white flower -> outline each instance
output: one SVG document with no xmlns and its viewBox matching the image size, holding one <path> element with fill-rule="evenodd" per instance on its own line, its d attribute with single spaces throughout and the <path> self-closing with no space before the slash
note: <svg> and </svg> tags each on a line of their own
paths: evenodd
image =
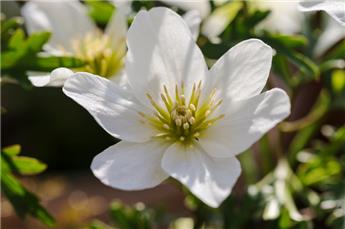
<svg viewBox="0 0 345 229">
<path fill-rule="evenodd" d="M 335 0 L 319 0 L 317 1 L 308 1 L 300 2 L 299 6 L 299 10 L 306 12 L 324 11 L 330 15 L 330 16 L 336 20 L 326 20 L 325 26 L 325 30 L 321 34 L 317 41 L 314 54 L 316 56 L 320 56 L 324 53 L 336 43 L 345 37 L 345 28 L 344 30 L 345 22 L 345 1 Z"/>
<path fill-rule="evenodd" d="M 189 1 L 181 0 L 161 0 L 161 1 L 173 6 L 176 6 L 186 11 L 196 10 L 199 14 L 202 19 L 206 18 L 210 13 L 211 11 L 210 1 L 208 0 L 187 0 Z"/>
<path fill-rule="evenodd" d="M 85 66 L 79 69 L 71 69 L 75 71 L 86 71 L 106 77 L 110 78 L 120 74 L 123 64 L 123 59 L 126 49 L 125 42 L 125 38 L 127 30 L 127 22 L 125 17 L 118 8 L 116 12 L 109 23 L 104 33 L 98 29 L 95 23 L 89 18 L 87 10 L 85 6 L 76 0 L 70 0 L 68 1 L 31 1 L 25 4 L 22 9 L 22 15 L 24 16 L 27 29 L 29 33 L 41 31 L 48 31 L 52 32 L 52 36 L 48 43 L 44 48 L 47 53 L 54 55 L 68 55 L 77 57 L 86 62 Z M 42 76 L 32 72 L 29 78 L 33 85 L 38 86 L 62 86 L 65 80 L 69 76 L 63 73 L 72 73 L 63 68 L 54 70 L 56 74 Z M 120 77 L 115 77 L 116 80 L 121 80 Z"/>
<path fill-rule="evenodd" d="M 298 0 L 292 0 L 288 1 L 284 0 L 270 0 L 272 1 L 264 0 L 251 0 L 250 2 L 260 9 L 267 10 L 271 11 L 267 18 L 264 19 L 259 25 L 259 27 L 263 28 L 269 31 L 282 33 L 287 34 L 294 34 L 300 32 L 301 30 L 304 18 L 302 13 L 298 11 Z"/>
<path fill-rule="evenodd" d="M 265 29 L 272 32 L 276 32 L 288 34 L 294 34 L 300 32 L 303 19 L 303 14 L 297 10 L 298 1 L 296 0 L 291 1 L 275 0 L 271 1 L 263 0 L 250 0 L 246 2 L 249 10 L 257 9 L 266 10 L 270 10 L 270 14 L 256 27 L 260 29 Z M 243 1 L 231 1 L 229 2 L 225 2 L 214 10 L 210 16 L 206 18 L 202 26 L 201 30 L 204 35 L 209 38 L 212 42 L 217 43 L 219 42 L 219 36 L 225 29 L 229 24 L 230 20 L 231 20 L 237 15 L 238 9 L 243 6 Z"/>
<path fill-rule="evenodd" d="M 135 18 L 128 32 L 127 41 L 128 50 L 126 58 L 125 70 L 130 87 L 125 90 L 106 79 L 87 73 L 76 73 L 67 80 L 63 88 L 64 93 L 89 111 L 94 118 L 108 133 L 123 141 L 110 147 L 95 157 L 91 166 L 94 173 L 104 184 L 124 190 L 138 190 L 154 187 L 170 176 L 175 178 L 185 185 L 201 200 L 212 207 L 218 207 L 229 194 L 241 172 L 241 167 L 235 156 L 248 148 L 270 129 L 290 114 L 290 101 L 285 92 L 279 89 L 273 89 L 260 94 L 266 83 L 270 71 L 272 56 L 272 49 L 257 38 L 243 41 L 231 49 L 208 70 L 203 55 L 193 39 L 189 29 L 180 16 L 167 8 L 155 8 L 149 11 L 140 11 Z"/>
<path fill-rule="evenodd" d="M 345 26 L 345 1 L 343 0 L 315 0 L 311 1 L 306 1 L 300 2 L 299 6 L 299 10 L 307 12 L 314 11 L 324 11 L 327 13 L 339 23 L 343 26 Z"/>
</svg>

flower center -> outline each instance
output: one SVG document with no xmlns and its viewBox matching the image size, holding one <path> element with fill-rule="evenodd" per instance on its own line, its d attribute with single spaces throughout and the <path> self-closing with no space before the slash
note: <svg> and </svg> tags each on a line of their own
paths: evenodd
<svg viewBox="0 0 345 229">
<path fill-rule="evenodd" d="M 189 100 L 186 100 L 184 92 L 184 86 L 183 82 L 179 88 L 176 84 L 175 91 L 175 97 L 171 97 L 166 86 L 164 86 L 161 95 L 161 103 L 155 102 L 150 94 L 146 94 L 151 103 L 155 111 L 153 115 L 149 115 L 139 112 L 139 114 L 147 120 L 150 124 L 160 132 L 153 137 L 162 138 L 169 141 L 178 141 L 183 143 L 190 144 L 194 141 L 198 141 L 200 137 L 206 129 L 212 125 L 218 120 L 224 117 L 224 114 L 218 115 L 212 115 L 217 108 L 221 105 L 222 101 L 215 98 L 216 90 L 214 89 L 206 99 L 200 104 L 201 88 L 201 82 L 193 85 L 192 92 Z"/>
<path fill-rule="evenodd" d="M 107 78 L 113 76 L 120 71 L 123 66 L 123 58 L 125 54 L 125 50 L 124 45 L 118 44 L 115 48 L 109 36 L 99 31 L 88 34 L 84 37 L 80 39 L 74 40 L 71 43 L 73 53 L 76 57 L 81 59 L 86 62 L 84 66 L 75 70 L 84 71 L 99 75 Z"/>
</svg>

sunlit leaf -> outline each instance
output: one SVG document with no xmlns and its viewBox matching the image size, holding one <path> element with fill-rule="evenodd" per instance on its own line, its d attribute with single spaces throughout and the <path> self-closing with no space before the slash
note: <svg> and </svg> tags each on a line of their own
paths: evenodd
<svg viewBox="0 0 345 229">
<path fill-rule="evenodd" d="M 345 71 L 343 70 L 336 70 L 332 73 L 332 77 L 331 81 L 332 87 L 334 91 L 334 92 L 339 93 L 345 90 Z"/>
<path fill-rule="evenodd" d="M 9 156 L 14 156 L 19 154 L 21 150 L 21 146 L 17 144 L 16 145 L 8 146 L 3 148 L 2 151 L 4 153 Z"/>
<path fill-rule="evenodd" d="M 35 174 L 43 171 L 46 167 L 44 164 L 33 158 L 23 157 L 17 156 L 20 152 L 20 145 L 15 145 L 2 149 L 1 154 L 1 185 L 2 191 L 11 203 L 15 210 L 18 216 L 23 218 L 29 215 L 33 216 L 39 220 L 43 223 L 49 226 L 53 226 L 55 222 L 54 218 L 40 205 L 38 197 L 34 194 L 30 192 L 14 177 L 13 173 L 28 174 Z"/>
<path fill-rule="evenodd" d="M 110 19 L 114 11 L 114 6 L 109 3 L 110 2 L 102 1 L 87 0 L 85 1 L 89 9 L 89 15 L 98 23 L 102 25 L 106 25 Z"/>
</svg>

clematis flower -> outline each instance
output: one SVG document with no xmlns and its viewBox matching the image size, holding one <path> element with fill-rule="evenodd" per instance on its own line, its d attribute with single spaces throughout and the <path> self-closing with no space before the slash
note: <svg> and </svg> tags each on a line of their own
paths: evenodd
<svg viewBox="0 0 345 229">
<path fill-rule="evenodd" d="M 71 69 L 74 71 L 85 71 L 103 76 L 107 78 L 113 78 L 116 80 L 121 80 L 119 76 L 123 67 L 123 59 L 126 49 L 125 42 L 125 38 L 127 30 L 127 22 L 125 17 L 120 8 L 112 17 L 104 33 L 100 30 L 88 15 L 86 7 L 76 0 L 71 0 L 67 1 L 32 1 L 28 2 L 23 6 L 22 11 L 28 32 L 32 33 L 40 31 L 52 31 L 52 38 L 44 48 L 46 53 L 53 55 L 64 55 L 77 57 L 83 60 L 87 64 L 83 67 L 78 69 Z M 29 73 L 29 78 L 33 85 L 38 86 L 62 86 L 64 82 L 72 73 L 70 70 L 64 68 L 60 69 L 56 69 L 53 74 L 45 74 Z"/>
<path fill-rule="evenodd" d="M 258 0 L 251 0 L 250 2 L 254 5 L 260 9 L 267 10 L 271 11 L 267 18 L 264 19 L 258 26 L 265 29 L 269 31 L 282 33 L 287 34 L 295 34 L 301 31 L 302 26 L 304 18 L 302 13 L 298 11 L 298 0 L 287 1 L 281 0 L 272 1 Z"/>
<path fill-rule="evenodd" d="M 345 2 L 342 0 L 315 0 L 311 1 L 304 1 L 299 3 L 299 8 L 300 10 L 305 12 L 318 11 L 324 11 L 328 14 L 335 20 L 343 26 L 345 26 Z"/>
<path fill-rule="evenodd" d="M 63 88 L 64 93 L 85 108 L 108 133 L 123 141 L 108 148 L 94 158 L 91 167 L 94 174 L 105 184 L 115 188 L 126 190 L 140 190 L 156 186 L 169 177 L 173 177 L 189 188 L 192 193 L 211 207 L 218 207 L 230 193 L 241 172 L 240 162 L 235 157 L 248 148 L 264 134 L 289 115 L 290 111 L 289 96 L 282 90 L 276 88 L 260 94 L 266 83 L 270 71 L 272 56 L 272 49 L 260 40 L 252 39 L 241 42 L 224 54 L 209 71 L 201 51 L 196 44 L 188 27 L 182 18 L 174 12 L 166 8 L 154 8 L 149 11 L 139 11 L 128 31 L 127 40 L 128 51 L 126 58 L 125 70 L 129 85 L 128 89 L 123 89 L 107 79 L 87 73 L 76 73 L 67 80 Z"/>
<path fill-rule="evenodd" d="M 304 1 L 299 3 L 299 10 L 304 12 L 308 12 L 323 11 L 330 15 L 334 20 L 326 20 L 325 30 L 322 33 L 317 41 L 315 49 L 315 56 L 320 56 L 337 42 L 345 38 L 345 28 L 344 30 L 345 22 L 345 2 L 338 0 L 320 0 L 318 1 Z"/>
</svg>

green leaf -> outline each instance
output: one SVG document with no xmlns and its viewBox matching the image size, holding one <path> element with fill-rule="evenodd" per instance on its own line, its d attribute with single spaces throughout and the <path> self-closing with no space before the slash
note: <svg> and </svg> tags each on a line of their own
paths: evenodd
<svg viewBox="0 0 345 229">
<path fill-rule="evenodd" d="M 247 28 L 253 28 L 267 17 L 270 13 L 270 11 L 269 10 L 263 11 L 264 10 L 259 10 L 255 9 L 253 13 L 252 11 L 251 14 L 246 18 L 245 23 Z"/>
<path fill-rule="evenodd" d="M 32 175 L 40 173 L 44 171 L 47 167 L 45 164 L 34 158 L 27 157 L 23 156 L 17 156 L 20 152 L 21 149 L 19 144 L 3 148 L 1 156 L 2 160 L 4 160 L 11 169 L 14 172 L 18 173 L 22 175 Z"/>
<path fill-rule="evenodd" d="M 29 37 L 26 42 L 28 50 L 31 53 L 36 53 L 42 50 L 44 44 L 47 43 L 50 38 L 51 34 L 50 32 L 37 32 L 39 33 L 34 33 L 30 36 Z"/>
<path fill-rule="evenodd" d="M 325 145 L 324 147 L 320 148 L 320 150 L 323 154 L 328 155 L 334 155 L 345 146 L 345 127 L 340 127 L 335 133 L 330 140 L 330 143 Z"/>
<path fill-rule="evenodd" d="M 345 71 L 343 70 L 335 70 L 334 72 L 333 70 L 331 81 L 332 88 L 335 93 L 340 93 L 344 91 L 345 91 Z"/>
<path fill-rule="evenodd" d="M 38 57 L 36 58 L 31 60 L 27 60 L 28 62 L 22 67 L 25 67 L 31 70 L 36 71 L 34 70 L 46 71 L 50 71 L 56 68 L 61 67 L 72 68 L 76 68 L 84 66 L 84 62 L 81 60 L 77 58 L 73 57 Z"/>
<path fill-rule="evenodd" d="M 345 40 L 342 41 L 328 53 L 327 54 L 323 59 L 325 60 L 336 59 L 344 59 L 345 57 Z"/>
<path fill-rule="evenodd" d="M 8 41 L 12 35 L 13 32 L 23 24 L 23 19 L 19 17 L 15 17 L 5 20 L 1 20 L 1 50 L 3 50 L 7 48 L 7 45 Z"/>
<path fill-rule="evenodd" d="M 112 229 L 114 228 L 98 220 L 93 220 L 88 226 L 89 229 Z"/>
<path fill-rule="evenodd" d="M 313 158 L 306 163 L 301 165 L 298 170 L 297 175 L 298 173 L 298 176 L 304 184 L 308 186 L 311 185 L 325 181 L 330 180 L 331 177 L 340 174 L 341 170 L 341 167 L 339 163 L 336 159 L 332 157 L 314 156 Z"/>
<path fill-rule="evenodd" d="M 19 154 L 21 150 L 21 146 L 18 144 L 10 146 L 8 146 L 3 148 L 2 151 L 4 153 L 9 156 L 14 156 Z"/>
<path fill-rule="evenodd" d="M 8 46 L 9 49 L 19 50 L 23 50 L 25 46 L 25 34 L 23 30 L 21 29 L 17 29 L 11 38 L 10 38 Z"/>
<path fill-rule="evenodd" d="M 106 25 L 109 21 L 114 11 L 114 6 L 107 2 L 103 1 L 85 0 L 87 1 L 85 1 L 89 9 L 89 14 L 94 20 L 97 23 L 101 25 Z"/>
<path fill-rule="evenodd" d="M 35 174 L 43 171 L 46 167 L 44 164 L 33 158 L 23 157 L 16 156 L 20 153 L 20 145 L 14 145 L 12 146 L 3 148 L 1 152 L 1 184 L 2 190 L 6 196 L 13 206 L 18 216 L 23 218 L 28 215 L 35 217 L 43 223 L 49 226 L 53 226 L 55 222 L 54 218 L 39 204 L 39 200 L 36 195 L 28 191 L 12 174 L 14 172 L 18 172 L 24 175 L 27 174 Z"/>
<path fill-rule="evenodd" d="M 208 25 L 208 22 L 213 21 L 217 21 L 219 25 L 220 24 L 223 26 L 219 26 L 224 29 L 234 20 L 236 16 L 242 8 L 243 6 L 243 2 L 239 1 L 233 1 L 216 8 L 206 20 L 203 25 Z M 219 31 L 222 32 L 224 31 Z"/>
<path fill-rule="evenodd" d="M 271 38 L 276 40 L 277 41 L 282 45 L 286 47 L 293 48 L 301 47 L 307 45 L 308 42 L 307 38 L 301 35 L 294 35 L 276 34 L 270 34 Z"/>
<path fill-rule="evenodd" d="M 19 216 L 23 218 L 28 215 L 31 215 L 39 220 L 43 223 L 49 226 L 54 226 L 55 222 L 54 218 L 40 205 L 37 196 L 27 190 L 17 181 L 15 177 L 8 173 L 3 173 L 2 171 L 1 176 L 1 184 L 2 190 L 6 196 L 13 206 L 16 212 Z"/>
<path fill-rule="evenodd" d="M 22 157 L 13 157 L 13 163 L 16 168 L 16 172 L 17 172 L 23 175 L 32 175 L 40 173 L 44 171 L 47 167 L 45 164 L 34 158 L 26 157 L 20 156 Z"/>
<path fill-rule="evenodd" d="M 301 44 L 302 42 L 297 40 L 299 39 L 293 41 L 292 43 L 291 39 L 289 42 L 283 39 L 282 40 L 282 36 L 278 37 L 274 35 L 267 33 L 266 33 L 262 36 L 258 37 L 267 43 L 274 48 L 277 52 L 278 53 L 285 56 L 296 65 L 299 69 L 304 75 L 305 76 L 305 80 L 314 80 L 318 78 L 320 73 L 318 66 L 309 58 L 305 56 L 299 52 L 292 50 L 291 45 L 293 46 L 297 44 Z"/>
</svg>

